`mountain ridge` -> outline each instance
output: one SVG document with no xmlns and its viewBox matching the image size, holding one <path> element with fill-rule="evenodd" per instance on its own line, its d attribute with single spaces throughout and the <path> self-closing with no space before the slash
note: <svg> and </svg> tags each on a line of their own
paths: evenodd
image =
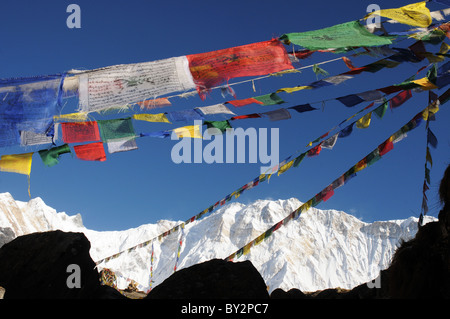
<svg viewBox="0 0 450 319">
<path fill-rule="evenodd" d="M 417 231 L 417 218 L 413 217 L 403 220 L 380 221 L 367 223 L 342 211 L 311 209 L 282 227 L 260 244 L 252 248 L 248 254 L 241 257 L 237 261 L 250 260 L 262 275 L 270 291 L 279 288 L 286 290 L 296 288 L 305 291 L 314 291 L 329 288 L 350 288 L 376 278 L 380 271 L 388 267 L 394 252 L 400 241 L 412 239 Z M 225 258 L 282 219 L 302 204 L 297 198 L 282 200 L 258 200 L 250 204 L 231 203 L 204 217 L 191 223 L 180 232 L 169 235 L 162 241 L 156 240 L 151 244 L 122 254 L 106 263 L 99 264 L 98 269 L 109 268 L 119 275 L 117 283 L 119 288 L 125 289 L 131 278 L 140 284 L 140 289 L 145 291 L 149 288 L 151 279 L 153 288 L 172 274 L 175 266 L 180 269 L 214 258 Z M 59 229 L 64 231 L 83 232 L 91 243 L 90 254 L 94 261 L 98 261 L 158 236 L 181 222 L 164 220 L 122 231 L 97 231 L 84 228 L 80 214 L 70 216 L 65 213 L 60 213 L 45 204 L 41 198 L 35 198 L 27 202 L 15 201 L 9 193 L 2 193 L 0 199 L 0 243 L 27 233 Z M 152 278 L 150 274 L 151 263 L 150 258 L 152 246 L 154 256 Z M 177 255 L 180 240 L 182 244 L 178 259 Z M 426 217 L 426 221 L 436 220 L 431 217 Z"/>
</svg>

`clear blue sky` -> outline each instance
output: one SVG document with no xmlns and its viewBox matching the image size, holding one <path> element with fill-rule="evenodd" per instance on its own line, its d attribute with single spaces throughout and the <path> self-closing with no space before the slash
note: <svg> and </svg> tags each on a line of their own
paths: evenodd
<svg viewBox="0 0 450 319">
<path fill-rule="evenodd" d="M 217 50 L 276 38 L 285 33 L 314 30 L 362 18 L 370 1 L 244 1 L 240 0 L 220 1 L 84 1 L 45 1 L 3 0 L 0 6 L 0 78 L 53 74 L 73 69 L 90 69 L 118 64 L 143 62 Z M 139 150 L 108 155 L 106 162 L 85 162 L 66 154 L 61 157 L 59 164 L 51 168 L 44 166 L 37 153 L 33 158 L 31 177 L 31 196 L 42 198 L 48 205 L 71 215 L 80 213 L 87 228 L 98 230 L 122 230 L 163 219 L 186 220 L 258 176 L 260 164 L 174 164 L 171 159 L 171 149 L 177 142 L 169 139 L 141 138 L 137 140 Z M 411 133 L 380 161 L 360 173 L 345 186 L 338 189 L 329 201 L 320 204 L 317 208 L 342 210 L 366 221 L 400 219 L 420 215 L 424 174 L 426 137 L 425 124 Z M 380 120 L 374 116 L 367 130 L 355 129 L 350 137 L 339 139 L 333 150 L 323 150 L 318 157 L 305 159 L 300 166 L 243 194 L 237 201 L 248 203 L 258 199 L 285 199 L 293 197 L 306 201 L 360 160 L 427 105 L 428 93 L 415 93 L 412 99 Z M 271 122 L 266 118 L 231 122 L 234 127 L 280 128 L 280 160 L 298 150 L 305 151 L 305 145 L 363 107 L 347 108 L 337 101 L 328 101 L 323 110 L 300 114 L 293 112 L 290 120 Z M 400 83 L 416 73 L 423 63 L 404 63 L 394 69 L 386 69 L 374 74 L 363 73 L 338 86 L 279 95 L 286 101 L 285 107 L 328 99 Z M 450 157 L 449 121 L 450 109 L 447 105 L 442 107 L 431 127 L 439 142 L 438 149 L 432 149 L 431 189 L 428 193 L 430 214 L 436 216 L 439 210 L 437 191 L 439 183 Z M 307 84 L 318 79 L 311 69 L 304 69 L 302 73 L 256 81 L 256 94 L 249 83 L 233 87 L 239 99 L 273 92 L 279 88 Z M 11 173 L 0 173 L 0 192 L 10 192 L 16 200 L 28 201 L 27 176 Z M 228 101 L 230 96 L 224 98 L 216 89 L 204 102 L 197 96 L 186 99 L 171 98 L 172 106 L 161 110 L 166 111 L 188 109 Z M 66 8 L 71 2 L 81 6 L 81 29 L 68 29 Z M 135 123 L 137 133 L 171 129 L 185 124 Z M 259 106 L 255 104 L 236 109 L 230 106 L 238 115 L 275 110 L 278 106 Z M 348 70 L 342 60 L 321 66 L 333 76 Z M 301 62 L 300 67 L 338 57 L 324 52 Z M 0 150 L 0 155 L 37 151 L 43 147 L 29 148 L 5 148 Z M 414 1 L 377 1 L 381 8 L 399 7 Z M 377 59 L 368 57 L 352 58 L 355 66 L 362 66 Z M 79 103 L 75 98 L 65 101 L 67 113 Z M 428 3 L 431 11 L 445 8 L 437 3 Z M 409 26 L 395 25 L 391 29 L 406 30 Z M 127 113 L 109 115 L 116 118 L 125 117 Z M 401 42 L 400 47 L 407 47 L 412 41 Z M 428 46 L 434 53 L 439 47 Z M 103 118 L 94 114 L 95 119 Z"/>
</svg>

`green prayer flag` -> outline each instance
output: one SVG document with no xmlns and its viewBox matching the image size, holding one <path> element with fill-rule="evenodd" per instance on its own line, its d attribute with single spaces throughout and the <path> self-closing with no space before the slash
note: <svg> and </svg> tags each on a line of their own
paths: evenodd
<svg viewBox="0 0 450 319">
<path fill-rule="evenodd" d="M 106 120 L 101 120 L 97 121 L 99 128 L 102 140 L 105 142 L 118 139 L 129 138 L 135 137 L 135 132 L 132 123 L 131 117 L 127 117 L 129 118 Z"/>
<path fill-rule="evenodd" d="M 373 111 L 377 116 L 377 117 L 381 119 L 383 118 L 388 107 L 389 103 L 386 99 L 383 104 L 379 106 Z"/>
<path fill-rule="evenodd" d="M 219 129 L 222 133 L 226 131 L 227 128 L 232 128 L 232 127 L 227 119 L 223 121 L 204 121 L 204 124 L 207 125 L 207 128 L 215 128 Z"/>
<path fill-rule="evenodd" d="M 58 159 L 61 154 L 67 153 L 71 153 L 71 151 L 67 143 L 63 145 L 56 147 L 54 147 L 48 150 L 41 150 L 40 149 L 39 154 L 43 162 L 46 166 L 51 167 L 59 163 Z"/>
<path fill-rule="evenodd" d="M 301 46 L 310 50 L 333 49 L 340 49 L 350 47 L 362 47 L 379 46 L 393 44 L 390 38 L 376 35 L 369 32 L 358 20 L 349 22 L 322 29 L 298 33 L 286 33 L 279 39 Z"/>
<path fill-rule="evenodd" d="M 279 97 L 276 93 L 269 93 L 271 94 L 261 95 L 263 96 L 253 97 L 253 98 L 263 103 L 263 105 L 272 105 L 285 103 L 285 101 Z"/>
</svg>

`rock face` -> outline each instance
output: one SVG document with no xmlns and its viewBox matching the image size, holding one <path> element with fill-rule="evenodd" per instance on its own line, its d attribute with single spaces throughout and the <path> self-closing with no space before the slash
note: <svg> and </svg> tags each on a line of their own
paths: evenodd
<svg viewBox="0 0 450 319">
<path fill-rule="evenodd" d="M 105 286 L 100 286 L 99 277 L 94 263 L 89 254 L 90 244 L 83 233 L 68 233 L 60 231 L 52 231 L 21 236 L 0 248 L 0 285 L 6 289 L 4 299 L 66 299 L 89 298 L 111 298 L 121 294 L 112 291 Z"/>
<path fill-rule="evenodd" d="M 152 290 L 145 299 L 269 299 L 266 285 L 262 277 L 250 261 L 232 263 L 219 259 L 214 259 L 178 271 Z"/>
</svg>

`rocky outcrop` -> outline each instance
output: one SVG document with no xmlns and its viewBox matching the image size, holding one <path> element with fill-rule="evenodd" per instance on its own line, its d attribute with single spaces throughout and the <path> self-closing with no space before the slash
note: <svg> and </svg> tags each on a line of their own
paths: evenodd
<svg viewBox="0 0 450 319">
<path fill-rule="evenodd" d="M 122 296 L 110 287 L 100 285 L 99 276 L 94 263 L 89 254 L 90 244 L 84 234 L 58 231 L 51 231 L 21 236 L 6 244 L 0 250 L 0 284 L 5 290 L 4 299 L 60 299 L 117 298 Z"/>
<path fill-rule="evenodd" d="M 250 261 L 238 262 L 229 262 L 219 259 L 213 259 L 178 271 L 156 287 L 147 295 L 146 299 L 269 299 L 266 285 L 262 277 Z"/>
</svg>

